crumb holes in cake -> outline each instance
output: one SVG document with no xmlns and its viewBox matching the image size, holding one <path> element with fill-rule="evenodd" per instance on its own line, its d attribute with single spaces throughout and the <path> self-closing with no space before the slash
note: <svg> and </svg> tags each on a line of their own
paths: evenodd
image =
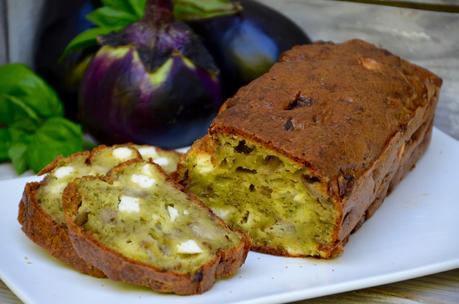
<svg viewBox="0 0 459 304">
<path fill-rule="evenodd" d="M 88 219 L 89 212 L 81 212 L 77 214 L 74 221 L 76 225 L 81 226 L 82 226 L 87 223 Z"/>
<path fill-rule="evenodd" d="M 255 174 L 257 173 L 257 170 L 253 169 L 250 169 L 243 167 L 240 166 L 236 168 L 236 172 L 244 173 Z"/>
<path fill-rule="evenodd" d="M 200 271 L 196 273 L 195 273 L 192 280 L 194 282 L 200 282 L 202 281 L 204 276 L 203 277 L 203 273 L 204 272 Z"/>
<path fill-rule="evenodd" d="M 247 223 L 250 213 L 249 211 L 246 211 L 240 221 L 241 224 L 243 224 Z"/>
<path fill-rule="evenodd" d="M 285 131 L 292 131 L 294 130 L 294 126 L 291 118 L 290 118 L 284 123 L 284 127 L 283 125 Z"/>
<path fill-rule="evenodd" d="M 274 170 L 282 166 L 283 164 L 283 163 L 279 158 L 279 157 L 273 155 L 269 155 L 265 157 L 263 161 L 265 165 L 269 167 Z"/>
<path fill-rule="evenodd" d="M 250 192 L 254 192 L 255 190 L 255 186 L 252 184 L 250 184 L 249 189 Z"/>
<path fill-rule="evenodd" d="M 285 108 L 285 110 L 293 110 L 299 108 L 311 106 L 315 101 L 313 98 L 301 95 L 301 92 L 298 92 L 298 93 L 295 98 L 295 99 L 290 102 L 289 103 Z"/>
<path fill-rule="evenodd" d="M 208 197 L 212 197 L 214 194 L 214 190 L 212 186 L 210 185 L 208 186 L 204 189 L 203 190 L 202 192 L 201 190 L 200 196 Z"/>
<path fill-rule="evenodd" d="M 307 174 L 303 174 L 303 178 L 306 183 L 311 184 L 320 182 L 320 178 L 315 176 L 312 176 Z"/>
<path fill-rule="evenodd" d="M 260 189 L 260 193 L 265 196 L 270 198 L 273 191 L 272 189 L 266 186 L 261 186 Z"/>
<path fill-rule="evenodd" d="M 343 174 L 338 177 L 338 188 L 340 197 L 343 197 L 349 194 L 353 186 L 354 182 L 354 177 L 351 175 L 347 173 L 343 172 L 340 172 Z"/>
<path fill-rule="evenodd" d="M 238 153 L 247 154 L 251 153 L 254 149 L 246 145 L 246 144 L 245 140 L 241 140 L 243 141 L 239 141 L 238 145 L 235 147 L 235 151 Z"/>
<path fill-rule="evenodd" d="M 228 166 L 228 162 L 226 158 L 224 159 L 220 162 L 220 167 L 227 167 Z"/>
</svg>

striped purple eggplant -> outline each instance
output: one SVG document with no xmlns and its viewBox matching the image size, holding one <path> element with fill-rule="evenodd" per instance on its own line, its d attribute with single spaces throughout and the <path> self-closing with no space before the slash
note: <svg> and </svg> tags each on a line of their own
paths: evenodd
<svg viewBox="0 0 459 304">
<path fill-rule="evenodd" d="M 222 101 L 219 72 L 211 56 L 188 26 L 183 23 L 175 21 L 172 14 L 172 0 L 147 0 L 145 18 L 129 26 L 120 32 L 99 37 L 101 47 L 86 71 L 80 90 L 80 113 L 83 124 L 98 141 L 108 144 L 131 142 L 156 145 L 166 148 L 175 148 L 191 144 L 195 139 L 205 134 Z"/>
</svg>

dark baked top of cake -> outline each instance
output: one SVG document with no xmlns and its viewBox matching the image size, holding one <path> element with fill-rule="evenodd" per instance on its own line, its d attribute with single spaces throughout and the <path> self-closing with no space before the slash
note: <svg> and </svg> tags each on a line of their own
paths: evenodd
<svg viewBox="0 0 459 304">
<path fill-rule="evenodd" d="M 237 94 L 226 102 L 211 127 L 210 134 L 223 133 L 240 135 L 254 140 L 290 157 L 296 161 L 310 167 L 317 175 L 329 178 L 348 174 L 357 179 L 379 156 L 392 137 L 398 132 L 403 132 L 418 108 L 426 106 L 437 95 L 442 82 L 440 78 L 428 71 L 371 44 L 360 40 L 351 40 L 341 44 L 321 43 L 295 47 L 282 55 L 279 63 L 275 64 L 269 72 L 239 90 Z"/>
</svg>

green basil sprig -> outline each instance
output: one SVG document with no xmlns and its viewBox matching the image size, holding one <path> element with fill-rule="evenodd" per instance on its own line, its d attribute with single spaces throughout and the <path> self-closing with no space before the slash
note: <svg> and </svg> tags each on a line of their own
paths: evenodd
<svg viewBox="0 0 459 304">
<path fill-rule="evenodd" d="M 66 156 L 83 149 L 83 134 L 80 126 L 64 118 L 62 104 L 54 90 L 31 70 L 23 64 L 7 64 L 0 67 L 0 162 L 11 161 L 19 175 L 30 168 L 35 172 L 37 172 L 59 155 Z"/>
<path fill-rule="evenodd" d="M 102 0 L 103 6 L 89 13 L 86 18 L 96 26 L 79 34 L 69 43 L 64 51 L 63 57 L 74 51 L 91 46 L 96 45 L 98 36 L 119 31 L 129 25 L 143 18 L 146 0 Z M 220 16 L 234 14 L 240 11 L 241 7 L 238 3 L 231 0 L 174 0 L 174 15 L 178 20 L 187 21 L 205 19 Z"/>
</svg>

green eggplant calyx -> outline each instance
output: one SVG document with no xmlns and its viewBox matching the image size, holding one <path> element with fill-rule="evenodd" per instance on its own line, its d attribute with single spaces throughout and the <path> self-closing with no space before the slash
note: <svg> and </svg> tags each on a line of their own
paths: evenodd
<svg viewBox="0 0 459 304">
<path fill-rule="evenodd" d="M 167 80 L 168 75 L 172 68 L 173 62 L 173 60 L 174 59 L 170 58 L 164 62 L 157 70 L 152 73 L 149 73 L 149 79 L 153 86 L 159 86 Z"/>
<path fill-rule="evenodd" d="M 123 57 L 130 51 L 131 51 L 132 47 L 128 46 L 123 46 L 113 47 L 108 45 L 104 45 L 99 51 L 97 55 L 98 56 L 106 56 L 113 59 L 119 59 Z"/>
</svg>

